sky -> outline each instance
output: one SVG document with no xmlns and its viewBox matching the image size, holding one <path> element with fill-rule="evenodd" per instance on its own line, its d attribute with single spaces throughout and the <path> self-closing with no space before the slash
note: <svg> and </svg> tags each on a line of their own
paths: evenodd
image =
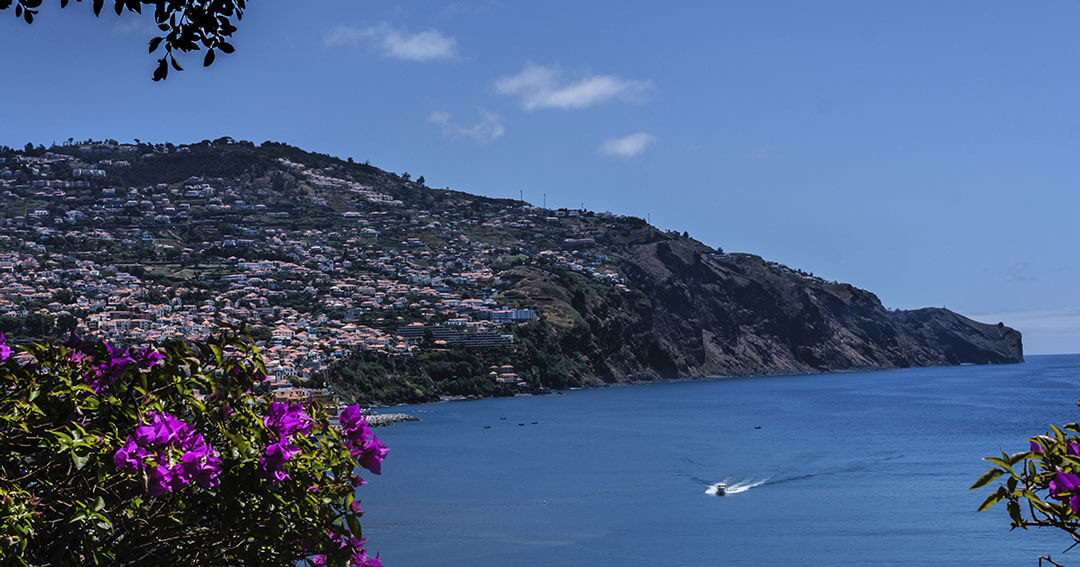
<svg viewBox="0 0 1080 567">
<path fill-rule="evenodd" d="M 259 142 L 273 140 L 426 178 L 428 185 L 558 207 L 584 208 L 644 217 L 661 229 L 685 231 L 708 245 L 749 253 L 874 291 L 888 308 L 943 306 L 983 321 L 1020 328 L 1028 354 L 1080 352 L 1080 222 L 1080 4 L 1061 1 L 1030 3 L 987 1 L 920 2 L 522 1 L 252 0 L 232 41 L 237 51 L 202 69 L 200 53 L 180 58 L 186 70 L 158 83 L 150 81 L 155 62 L 146 47 L 155 30 L 151 14 L 93 17 L 89 1 L 59 9 L 59 0 L 48 0 L 33 24 L 26 25 L 9 10 L 0 14 L 0 144 L 16 147 L 90 138 L 182 143 L 227 136 Z"/>
</svg>

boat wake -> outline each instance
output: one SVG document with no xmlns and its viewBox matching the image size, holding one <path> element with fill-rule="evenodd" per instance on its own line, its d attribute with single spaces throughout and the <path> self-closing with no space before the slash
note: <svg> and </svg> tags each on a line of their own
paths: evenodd
<svg viewBox="0 0 1080 567">
<path fill-rule="evenodd" d="M 720 485 L 725 485 L 724 495 L 730 495 L 742 493 L 759 486 L 766 484 L 770 479 L 766 478 L 757 480 L 749 479 L 731 482 L 726 479 L 723 481 L 711 484 L 705 491 L 706 494 L 714 496 L 718 494 L 718 489 Z"/>
</svg>

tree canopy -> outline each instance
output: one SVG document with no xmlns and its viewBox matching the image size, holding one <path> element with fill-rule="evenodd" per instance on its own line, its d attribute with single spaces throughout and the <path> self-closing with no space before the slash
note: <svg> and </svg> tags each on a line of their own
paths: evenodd
<svg viewBox="0 0 1080 567">
<path fill-rule="evenodd" d="M 246 0 L 114 0 L 113 9 L 118 16 L 126 10 L 141 14 L 144 7 L 153 9 L 155 23 L 162 34 L 149 39 L 149 52 L 154 53 L 160 49 L 164 50 L 153 73 L 153 81 L 165 80 L 171 67 L 179 72 L 183 69 L 176 57 L 177 52 L 186 53 L 206 49 L 202 65 L 209 66 L 214 62 L 217 52 L 233 53 L 234 48 L 228 41 L 237 29 L 231 20 L 241 20 L 246 6 Z M 44 0 L 0 0 L 0 11 L 14 8 L 15 17 L 32 24 Z M 99 16 L 104 7 L 105 0 L 91 0 L 94 14 Z M 60 0 L 60 8 L 66 8 L 71 0 Z"/>
</svg>

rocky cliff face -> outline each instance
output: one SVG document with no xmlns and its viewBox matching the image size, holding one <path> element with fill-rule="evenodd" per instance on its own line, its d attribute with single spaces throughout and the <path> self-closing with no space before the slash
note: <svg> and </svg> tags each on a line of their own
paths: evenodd
<svg viewBox="0 0 1080 567">
<path fill-rule="evenodd" d="M 582 380 L 587 382 L 589 372 L 607 382 L 723 375 L 777 374 L 919 366 L 1022 362 L 1021 333 L 1001 324 L 983 324 L 938 307 L 903 312 L 886 310 L 875 295 L 847 284 L 826 281 L 752 255 L 719 253 L 696 241 L 650 230 L 631 231 L 612 244 L 629 291 L 594 285 L 588 278 L 571 273 L 519 268 L 505 275 L 514 282 L 515 295 L 540 308 L 562 350 L 580 354 Z"/>
</svg>

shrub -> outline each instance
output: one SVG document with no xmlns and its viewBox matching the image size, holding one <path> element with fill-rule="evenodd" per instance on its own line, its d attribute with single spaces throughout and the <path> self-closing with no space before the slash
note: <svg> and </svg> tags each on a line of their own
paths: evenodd
<svg viewBox="0 0 1080 567">
<path fill-rule="evenodd" d="M 281 404 L 251 392 L 265 377 L 265 365 L 250 339 L 229 331 L 202 344 L 168 343 L 161 352 L 149 347 L 122 351 L 107 344 L 82 342 L 73 336 L 66 345 L 35 343 L 16 357 L 0 336 L 0 545 L 0 563 L 24 565 L 343 565 L 380 566 L 379 559 L 367 556 L 359 519 L 363 513 L 356 495 L 361 467 L 378 475 L 387 449 L 372 433 L 356 405 L 341 414 L 341 430 L 331 427 L 326 409 L 314 404 Z"/>
<path fill-rule="evenodd" d="M 1080 542 L 1080 424 L 1070 423 L 1061 428 L 1050 425 L 1051 433 L 1028 438 L 1028 450 L 1009 454 L 1002 452 L 1000 457 L 983 458 L 996 466 L 978 478 L 970 489 L 978 489 L 1002 477 L 1006 480 L 986 497 L 977 510 L 983 511 L 1004 500 L 1012 528 L 1049 527 L 1060 529 L 1070 536 L 1075 545 Z M 1050 558 L 1044 555 L 1040 560 Z"/>
</svg>

